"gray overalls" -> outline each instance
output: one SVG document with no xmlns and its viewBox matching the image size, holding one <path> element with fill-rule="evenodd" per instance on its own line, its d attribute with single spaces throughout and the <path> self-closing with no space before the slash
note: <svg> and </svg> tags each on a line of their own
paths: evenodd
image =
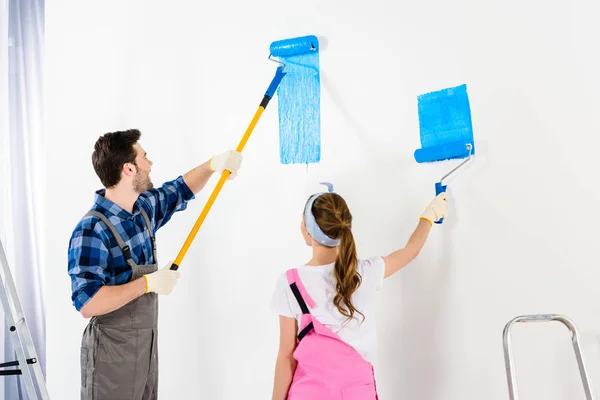
<svg viewBox="0 0 600 400">
<path fill-rule="evenodd" d="M 92 317 L 83 333 L 81 352 L 81 400 L 157 400 L 158 373 L 157 336 L 158 299 L 156 293 L 149 293 L 141 296 L 117 310 L 104 315 Z M 136 265 L 131 258 L 130 250 L 113 225 L 104 215 L 96 211 L 91 211 L 86 214 L 99 217 L 111 230 L 132 270 L 131 281 L 157 270 L 155 243 L 149 218 L 142 208 L 140 209 L 151 238 L 154 265 Z"/>
</svg>

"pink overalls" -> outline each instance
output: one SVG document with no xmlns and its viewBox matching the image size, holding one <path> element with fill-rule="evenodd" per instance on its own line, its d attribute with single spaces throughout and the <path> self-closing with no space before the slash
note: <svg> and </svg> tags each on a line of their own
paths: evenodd
<svg viewBox="0 0 600 400">
<path fill-rule="evenodd" d="M 298 362 L 288 394 L 288 400 L 373 400 L 378 399 L 372 365 L 334 333 L 311 316 L 310 311 L 315 305 L 303 286 L 296 269 L 287 271 L 287 279 L 303 313 L 301 320 L 300 332 L 298 336 L 298 345 L 294 353 L 294 357 Z"/>
</svg>

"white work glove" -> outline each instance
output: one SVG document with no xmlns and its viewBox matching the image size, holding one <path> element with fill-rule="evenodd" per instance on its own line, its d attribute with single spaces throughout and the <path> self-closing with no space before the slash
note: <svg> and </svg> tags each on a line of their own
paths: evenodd
<svg viewBox="0 0 600 400">
<path fill-rule="evenodd" d="M 146 293 L 153 292 L 159 294 L 166 295 L 170 294 L 177 282 L 180 276 L 180 272 L 173 270 L 169 270 L 173 262 L 169 262 L 166 266 L 152 273 L 144 275 L 144 277 L 146 280 Z"/>
<path fill-rule="evenodd" d="M 428 221 L 433 225 L 433 223 L 447 216 L 448 212 L 449 205 L 447 195 L 444 191 L 434 198 L 432 202 L 430 203 L 421 216 L 420 219 L 424 219 Z"/>
<path fill-rule="evenodd" d="M 210 159 L 210 167 L 213 172 L 218 172 L 219 174 L 226 170 L 230 171 L 230 176 L 229 174 L 228 180 L 234 179 L 238 174 L 238 169 L 240 168 L 242 159 L 242 153 L 232 150 L 230 150 L 214 156 Z"/>
</svg>

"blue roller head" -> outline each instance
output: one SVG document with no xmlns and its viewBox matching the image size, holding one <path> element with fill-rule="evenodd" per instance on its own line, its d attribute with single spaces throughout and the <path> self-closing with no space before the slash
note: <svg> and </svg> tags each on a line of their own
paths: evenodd
<svg viewBox="0 0 600 400">
<path fill-rule="evenodd" d="M 270 46 L 270 55 L 277 57 L 288 57 L 318 51 L 319 45 L 317 37 L 313 35 L 306 36 L 288 39 L 272 42 Z"/>
<path fill-rule="evenodd" d="M 415 150 L 414 155 L 415 160 L 419 163 L 439 161 L 452 159 L 467 158 L 469 155 L 469 151 L 466 146 L 468 142 L 459 141 L 419 149 Z M 474 155 L 474 147 L 473 147 L 471 151 Z M 473 143 L 470 144 L 474 146 Z"/>
</svg>

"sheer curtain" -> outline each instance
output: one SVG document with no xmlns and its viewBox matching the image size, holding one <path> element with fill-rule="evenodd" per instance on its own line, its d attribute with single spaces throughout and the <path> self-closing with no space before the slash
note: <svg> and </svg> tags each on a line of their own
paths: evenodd
<svg viewBox="0 0 600 400">
<path fill-rule="evenodd" d="M 8 67 L 9 63 L 8 58 L 8 0 L 0 0 L 0 239 L 6 248 L 7 247 L 6 234 L 8 230 L 8 181 L 8 172 L 10 151 L 8 144 L 9 121 L 8 120 L 9 111 L 8 78 Z M 6 336 L 6 327 L 5 320 L 2 316 L 0 319 L 0 361 L 5 361 L 4 343 Z M 6 378 L 0 377 L 0 393 L 4 393 Z"/>
<path fill-rule="evenodd" d="M 0 169 L 0 238 L 4 245 L 23 310 L 33 338 L 39 360 L 45 374 L 45 329 L 43 273 L 44 269 L 42 242 L 43 223 L 40 211 L 44 193 L 42 178 L 43 154 L 42 150 L 43 102 L 42 92 L 44 13 L 44 0 L 0 0 Z M 0 377 L 5 399 L 17 400 L 27 398 L 18 376 Z M 6 325 L 2 317 L 2 340 L 0 350 L 0 362 L 16 360 L 11 339 L 6 330 Z"/>
</svg>

